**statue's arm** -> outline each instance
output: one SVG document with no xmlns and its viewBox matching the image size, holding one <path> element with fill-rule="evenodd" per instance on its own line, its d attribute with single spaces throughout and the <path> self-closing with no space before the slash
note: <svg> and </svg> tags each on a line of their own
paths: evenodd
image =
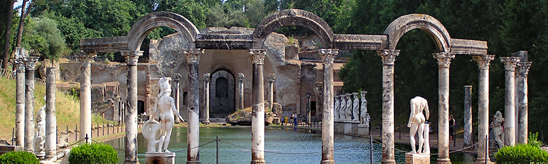
<svg viewBox="0 0 548 164">
<path fill-rule="evenodd" d="M 429 109 L 428 104 L 425 100 L 424 106 L 425 104 L 425 108 L 426 120 L 429 120 Z"/>
<path fill-rule="evenodd" d="M 176 114 L 176 117 L 177 115 L 179 119 L 183 122 L 185 122 L 181 115 L 180 115 L 178 110 L 177 109 L 175 105 L 175 102 L 173 98 L 170 98 L 170 102 L 172 111 Z"/>
<path fill-rule="evenodd" d="M 415 115 L 414 110 L 415 112 L 415 105 L 412 101 L 411 103 L 411 111 L 407 127 L 411 127 L 414 115 Z"/>
</svg>

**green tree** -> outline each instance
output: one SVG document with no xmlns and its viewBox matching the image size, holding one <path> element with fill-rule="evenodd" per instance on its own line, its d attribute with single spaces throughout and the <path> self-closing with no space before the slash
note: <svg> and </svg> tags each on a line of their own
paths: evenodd
<svg viewBox="0 0 548 164">
<path fill-rule="evenodd" d="M 35 25 L 30 26 L 34 26 L 33 30 L 28 32 L 26 35 L 28 35 L 28 46 L 32 49 L 40 53 L 44 58 L 51 59 L 53 63 L 53 61 L 57 59 L 64 54 L 67 54 L 66 48 L 65 41 L 61 34 L 61 32 L 57 29 L 57 25 L 55 21 L 51 19 L 47 18 L 40 18 L 35 21 Z"/>
</svg>

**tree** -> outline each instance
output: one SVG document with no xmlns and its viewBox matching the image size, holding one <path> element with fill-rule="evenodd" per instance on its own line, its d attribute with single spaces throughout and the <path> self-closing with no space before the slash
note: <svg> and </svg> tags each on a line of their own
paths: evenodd
<svg viewBox="0 0 548 164">
<path fill-rule="evenodd" d="M 13 8 L 14 0 L 8 0 L 7 3 L 8 4 L 6 8 L 4 8 L 7 13 L 6 26 L 4 34 L 4 42 L 3 57 L 2 68 L 4 69 L 8 69 L 8 65 L 10 56 L 10 46 L 11 32 L 12 24 Z"/>
<path fill-rule="evenodd" d="M 65 41 L 60 32 L 55 21 L 51 19 L 47 18 L 41 18 L 35 20 L 35 25 L 30 25 L 31 27 L 34 26 L 32 30 L 27 33 L 26 34 L 28 38 L 28 48 L 32 49 L 40 53 L 43 57 L 51 60 L 52 62 L 57 59 L 64 54 L 67 54 L 66 48 Z"/>
</svg>

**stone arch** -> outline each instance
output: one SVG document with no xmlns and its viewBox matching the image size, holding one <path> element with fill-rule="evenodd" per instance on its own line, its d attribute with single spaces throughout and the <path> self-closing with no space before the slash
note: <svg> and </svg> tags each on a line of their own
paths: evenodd
<svg viewBox="0 0 548 164">
<path fill-rule="evenodd" d="M 195 25 L 187 19 L 179 14 L 168 12 L 155 12 L 144 16 L 135 23 L 134 23 L 132 27 L 128 33 L 128 49 L 131 51 L 138 51 L 143 41 L 148 33 L 155 28 L 163 26 L 172 28 L 177 31 L 181 33 L 189 42 L 189 47 L 185 47 L 188 49 L 195 49 L 195 40 L 199 32 Z"/>
<path fill-rule="evenodd" d="M 322 44 L 323 48 L 331 48 L 333 44 L 334 33 L 329 25 L 322 19 L 318 16 L 310 12 L 304 10 L 296 9 L 287 9 L 278 12 L 266 18 L 258 25 L 253 34 L 253 48 L 260 49 L 262 48 L 267 37 L 274 31 L 279 28 L 286 26 L 301 26 L 306 28 L 312 31 L 317 35 L 320 40 Z"/>
<path fill-rule="evenodd" d="M 399 17 L 395 20 L 385 29 L 384 34 L 388 36 L 389 45 L 388 43 L 388 49 L 394 50 L 396 47 L 398 42 L 403 35 L 407 32 L 414 29 L 419 29 L 423 30 L 429 34 L 435 42 L 438 52 L 450 52 L 451 38 L 445 27 L 435 18 L 429 15 L 423 14 L 410 14 Z"/>
</svg>

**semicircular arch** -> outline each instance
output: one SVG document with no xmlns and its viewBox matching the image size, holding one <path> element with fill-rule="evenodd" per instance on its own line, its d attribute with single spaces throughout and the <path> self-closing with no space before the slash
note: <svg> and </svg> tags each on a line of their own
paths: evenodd
<svg viewBox="0 0 548 164">
<path fill-rule="evenodd" d="M 423 14 L 409 14 L 400 17 L 396 19 L 385 29 L 384 34 L 388 36 L 389 45 L 388 43 L 388 49 L 394 50 L 396 47 L 398 42 L 404 34 L 411 30 L 416 29 L 420 29 L 426 32 L 431 36 L 435 43 L 438 52 L 450 52 L 451 38 L 445 27 L 435 18 L 429 15 Z"/>
<path fill-rule="evenodd" d="M 267 37 L 273 32 L 279 28 L 286 26 L 301 26 L 306 28 L 312 31 L 317 35 L 320 40 L 323 47 L 326 48 L 331 48 L 333 44 L 334 33 L 331 28 L 323 19 L 316 15 L 310 12 L 304 10 L 296 9 L 287 9 L 278 12 L 264 19 L 256 28 L 253 34 L 253 39 L 254 43 L 253 47 L 257 49 L 262 48 Z"/>
<path fill-rule="evenodd" d="M 181 33 L 189 42 L 188 49 L 195 49 L 195 40 L 199 32 L 195 25 L 187 19 L 179 14 L 168 12 L 154 12 L 140 18 L 132 27 L 128 33 L 128 47 L 130 51 L 138 51 L 143 41 L 148 33 L 155 28 L 163 26 L 172 28 L 177 31 Z"/>
</svg>

